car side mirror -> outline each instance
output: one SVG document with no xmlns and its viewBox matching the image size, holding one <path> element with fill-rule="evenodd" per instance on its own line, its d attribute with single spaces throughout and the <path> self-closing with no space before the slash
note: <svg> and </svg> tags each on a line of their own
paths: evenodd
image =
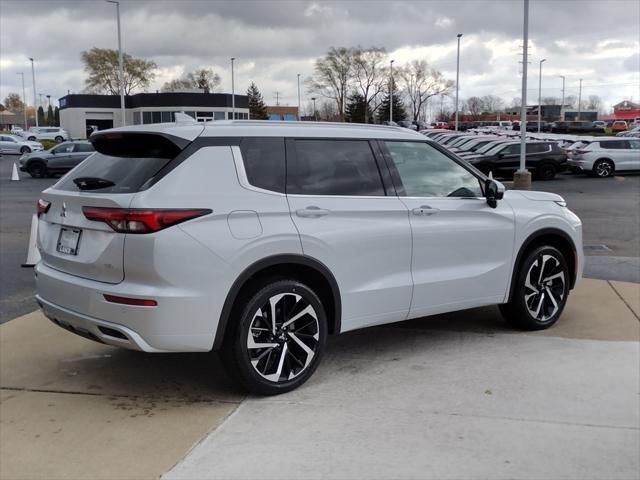
<svg viewBox="0 0 640 480">
<path fill-rule="evenodd" d="M 504 196 L 505 188 L 503 184 L 495 180 L 491 179 L 487 179 L 485 182 L 485 197 L 488 205 L 492 208 L 497 208 L 497 201 L 502 199 Z"/>
</svg>

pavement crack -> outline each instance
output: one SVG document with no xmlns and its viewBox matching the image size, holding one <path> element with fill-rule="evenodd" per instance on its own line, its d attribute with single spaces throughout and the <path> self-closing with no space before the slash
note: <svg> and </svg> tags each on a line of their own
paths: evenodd
<svg viewBox="0 0 640 480">
<path fill-rule="evenodd" d="M 640 322 L 640 318 L 629 304 L 617 290 L 613 284 L 610 281 L 606 280 L 609 285 L 620 299 L 625 305 L 636 319 Z"/>
<path fill-rule="evenodd" d="M 16 387 L 8 386 L 1 386 L 0 390 L 35 393 L 45 393 L 99 397 L 121 398 L 135 400 L 173 401 L 180 403 L 187 403 L 191 404 L 198 403 L 208 403 L 213 402 L 229 404 L 240 404 L 244 399 L 244 397 L 237 400 L 233 400 L 214 398 L 184 398 L 169 396 L 138 395 L 105 393 L 68 390 L 41 389 L 37 388 Z"/>
</svg>

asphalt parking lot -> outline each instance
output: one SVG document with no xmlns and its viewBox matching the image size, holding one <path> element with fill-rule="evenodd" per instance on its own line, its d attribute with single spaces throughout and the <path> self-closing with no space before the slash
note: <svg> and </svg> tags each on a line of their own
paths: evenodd
<svg viewBox="0 0 640 480">
<path fill-rule="evenodd" d="M 585 277 L 640 283 L 640 175 L 626 175 L 603 179 L 567 174 L 547 182 L 534 182 L 533 188 L 563 195 L 571 209 L 579 215 L 583 222 L 586 262 Z M 21 182 L 10 182 L 12 164 L 17 161 L 18 156 L 6 155 L 0 158 L 0 234 L 2 238 L 1 246 L 0 265 L 3 281 L 0 285 L 0 324 L 38 308 L 33 300 L 34 284 L 31 269 L 19 267 L 26 257 L 31 218 L 40 192 L 54 183 L 57 179 L 33 179 L 28 174 L 20 173 Z"/>
</svg>

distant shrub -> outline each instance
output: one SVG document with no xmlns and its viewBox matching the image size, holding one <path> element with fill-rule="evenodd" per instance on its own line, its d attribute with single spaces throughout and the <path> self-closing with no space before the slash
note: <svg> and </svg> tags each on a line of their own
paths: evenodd
<svg viewBox="0 0 640 480">
<path fill-rule="evenodd" d="M 56 140 L 44 139 L 42 139 L 38 142 L 42 144 L 44 149 L 47 150 L 54 147 L 54 146 L 58 144 L 54 141 Z"/>
</svg>

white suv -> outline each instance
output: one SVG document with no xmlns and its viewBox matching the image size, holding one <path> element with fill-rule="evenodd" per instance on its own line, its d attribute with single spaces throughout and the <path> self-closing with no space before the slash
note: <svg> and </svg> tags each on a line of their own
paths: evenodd
<svg viewBox="0 0 640 480">
<path fill-rule="evenodd" d="M 608 177 L 618 172 L 640 171 L 640 139 L 620 137 L 594 137 L 590 139 L 586 139 L 567 150 L 567 165 L 575 172 L 582 172 L 599 177 Z"/>
<path fill-rule="evenodd" d="M 222 351 L 226 363 L 248 390 L 269 395 L 290 390 L 308 380 L 320 361 L 328 335 L 379 324 L 499 303 L 506 320 L 523 329 L 544 329 L 557 322 L 570 290 L 581 276 L 583 261 L 581 223 L 558 195 L 540 192 L 509 191 L 420 134 L 399 127 L 285 122 L 223 121 L 210 124 L 160 124 L 120 128 L 93 133 L 91 140 L 97 152 L 46 191 L 38 204 L 38 246 L 43 260 L 36 266 L 37 300 L 47 317 L 65 329 L 103 343 L 150 352 Z"/>
<path fill-rule="evenodd" d="M 69 134 L 65 130 L 60 127 L 32 127 L 26 132 L 22 131 L 21 135 L 31 141 L 42 140 L 44 139 L 57 141 L 55 143 L 60 143 L 64 141 L 70 140 Z"/>
</svg>

